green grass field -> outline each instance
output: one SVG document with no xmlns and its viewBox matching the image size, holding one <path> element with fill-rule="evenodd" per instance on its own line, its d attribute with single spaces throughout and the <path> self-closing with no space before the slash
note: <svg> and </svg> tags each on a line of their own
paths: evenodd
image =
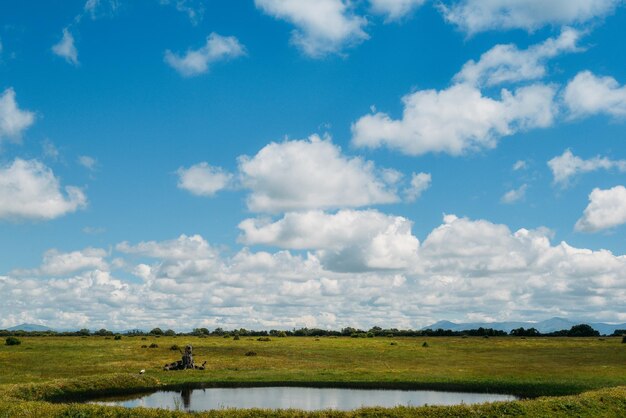
<svg viewBox="0 0 626 418">
<path fill-rule="evenodd" d="M 53 385 L 44 383 L 56 379 L 66 379 L 55 390 L 57 395 L 73 395 L 92 392 L 115 392 L 115 386 L 125 387 L 126 383 L 106 382 L 99 386 L 100 376 L 121 373 L 137 374 L 142 369 L 146 370 L 145 376 L 131 382 L 130 389 L 187 384 L 231 385 L 238 384 L 286 384 L 445 389 L 510 393 L 524 396 L 557 395 L 574 395 L 585 391 L 626 385 L 626 344 L 621 344 L 621 338 L 471 338 L 440 337 L 434 338 L 273 338 L 268 343 L 245 337 L 239 340 L 211 337 L 207 338 L 189 337 L 124 337 L 120 340 L 91 337 L 24 337 L 20 346 L 0 346 L 0 391 L 4 391 L 4 401 L 17 392 L 23 400 L 44 400 L 51 397 L 47 393 Z M 174 344 L 182 347 L 186 344 L 193 344 L 196 362 L 207 361 L 207 370 L 168 372 L 160 370 L 164 364 L 179 359 L 180 353 L 169 349 Z M 612 393 L 626 402 L 625 388 Z M 72 379 L 86 379 L 72 389 Z M 158 344 L 159 348 L 141 348 L 152 343 Z M 245 356 L 246 351 L 256 351 L 256 356 Z M 34 411 L 44 407 L 40 404 L 33 404 Z M 421 347 L 426 340 L 429 346 Z"/>
</svg>

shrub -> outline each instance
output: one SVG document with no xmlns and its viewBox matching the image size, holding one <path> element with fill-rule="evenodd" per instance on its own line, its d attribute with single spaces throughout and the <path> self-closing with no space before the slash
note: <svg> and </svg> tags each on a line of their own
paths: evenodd
<svg viewBox="0 0 626 418">
<path fill-rule="evenodd" d="M 142 345 L 141 348 L 148 348 L 148 346 L 146 345 Z"/>
<path fill-rule="evenodd" d="M 115 335 L 114 338 L 114 340 L 121 340 L 122 338 L 122 336 L 120 335 Z"/>
<path fill-rule="evenodd" d="M 142 337 L 141 340 L 144 341 L 148 339 L 146 337 Z"/>
<path fill-rule="evenodd" d="M 390 345 L 395 346 L 397 345 L 397 342 L 391 342 Z"/>
<path fill-rule="evenodd" d="M 373 338 L 374 336 L 375 335 L 371 332 L 369 332 L 366 334 L 367 338 Z"/>
<path fill-rule="evenodd" d="M 245 356 L 256 356 L 257 354 L 257 353 L 253 351 L 249 351 L 245 353 Z"/>
<path fill-rule="evenodd" d="M 240 339 L 239 335 L 235 335 L 233 339 L 234 340 L 240 340 Z"/>
<path fill-rule="evenodd" d="M 622 342 L 622 343 L 626 343 L 626 334 L 624 337 L 623 335 Z"/>
<path fill-rule="evenodd" d="M 150 344 L 149 348 L 158 348 L 158 345 L 155 343 L 151 343 L 153 344 Z"/>
<path fill-rule="evenodd" d="M 425 348 L 429 347 L 429 344 L 426 342 L 425 341 L 422 345 L 422 347 L 426 347 Z"/>
<path fill-rule="evenodd" d="M 228 335 L 224 335 L 223 337 L 224 339 L 228 339 L 231 337 Z"/>
<path fill-rule="evenodd" d="M 287 337 L 287 335 L 285 331 L 280 331 L 277 336 L 282 338 Z"/>
<path fill-rule="evenodd" d="M 21 343 L 21 342 L 18 338 L 11 336 L 10 336 L 6 338 L 5 343 L 7 346 L 20 345 Z"/>
<path fill-rule="evenodd" d="M 178 345 L 175 344 L 171 346 L 170 349 L 172 351 L 179 351 L 180 349 Z"/>
<path fill-rule="evenodd" d="M 268 337 L 261 337 L 257 338 L 257 341 L 260 341 L 267 342 L 272 340 Z"/>
</svg>

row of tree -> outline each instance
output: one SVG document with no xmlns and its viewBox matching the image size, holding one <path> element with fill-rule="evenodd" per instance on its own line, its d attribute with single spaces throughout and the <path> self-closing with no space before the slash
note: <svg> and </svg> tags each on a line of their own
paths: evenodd
<svg viewBox="0 0 626 418">
<path fill-rule="evenodd" d="M 376 327 L 366 330 L 350 327 L 343 328 L 339 331 L 314 328 L 304 328 L 288 330 L 268 330 L 256 331 L 242 328 L 228 331 L 222 328 L 217 328 L 212 331 L 206 328 L 196 328 L 187 333 L 178 333 L 171 329 L 154 328 L 148 332 L 137 329 L 119 333 L 103 329 L 92 332 L 88 329 L 82 329 L 78 331 L 66 332 L 44 331 L 16 331 L 0 330 L 0 336 L 110 336 L 123 334 L 129 336 L 163 336 L 190 335 L 203 337 L 214 336 L 241 336 L 262 337 L 266 336 L 281 337 L 291 336 L 296 337 L 304 336 L 315 337 L 331 336 L 368 337 L 400 337 L 445 336 L 475 336 L 490 337 L 495 336 L 538 337 L 564 336 L 571 337 L 589 337 L 600 336 L 600 333 L 587 324 L 580 324 L 572 327 L 568 330 L 563 330 L 547 333 L 540 333 L 536 328 L 517 328 L 507 332 L 490 328 L 481 328 L 459 331 L 439 329 L 413 330 L 405 330 L 394 328 L 384 329 L 380 327 Z M 619 336 L 626 335 L 626 330 L 615 330 L 612 336 Z"/>
</svg>

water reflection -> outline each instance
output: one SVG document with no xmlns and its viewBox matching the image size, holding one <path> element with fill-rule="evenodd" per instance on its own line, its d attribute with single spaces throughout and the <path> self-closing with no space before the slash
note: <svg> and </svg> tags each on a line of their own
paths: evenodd
<svg viewBox="0 0 626 418">
<path fill-rule="evenodd" d="M 117 400 L 113 399 L 102 400 L 101 403 L 129 407 L 143 407 L 177 409 L 183 409 L 189 411 L 200 411 L 227 408 L 261 408 L 278 409 L 295 408 L 309 411 L 324 409 L 351 410 L 371 406 L 392 407 L 401 405 L 408 406 L 469 404 L 498 401 L 515 400 L 515 396 L 510 395 L 431 391 L 376 390 L 325 388 L 286 387 L 255 387 L 251 388 L 218 388 L 157 392 L 134 399 Z"/>
</svg>

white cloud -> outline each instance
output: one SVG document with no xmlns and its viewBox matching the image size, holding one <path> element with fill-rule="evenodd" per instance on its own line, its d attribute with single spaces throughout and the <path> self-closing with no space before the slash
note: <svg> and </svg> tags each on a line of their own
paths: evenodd
<svg viewBox="0 0 626 418">
<path fill-rule="evenodd" d="M 212 32 L 207 39 L 206 44 L 202 47 L 196 50 L 189 49 L 184 55 L 178 55 L 169 50 L 165 51 L 165 62 L 167 63 L 183 76 L 188 77 L 195 76 L 205 73 L 209 71 L 209 66 L 214 63 L 231 59 L 244 55 L 246 53 L 243 45 L 239 43 L 238 38 L 231 36 L 225 37 Z"/>
<path fill-rule="evenodd" d="M 52 51 L 57 55 L 64 58 L 67 62 L 73 65 L 78 65 L 77 50 L 74 44 L 74 39 L 72 35 L 67 28 L 63 28 L 63 34 L 62 39 L 56 44 L 52 47 Z"/>
<path fill-rule="evenodd" d="M 160 0 L 160 5 L 168 5 L 173 4 L 177 11 L 187 14 L 189 19 L 193 25 L 197 25 L 203 18 L 205 10 L 202 0 Z"/>
<path fill-rule="evenodd" d="M 188 236 L 183 234 L 175 240 L 163 241 L 160 242 L 154 241 L 141 242 L 136 245 L 131 245 L 127 242 L 123 242 L 116 245 L 116 250 L 124 253 L 153 258 L 160 258 L 166 260 L 208 259 L 216 258 L 218 253 L 204 238 L 199 235 Z"/>
<path fill-rule="evenodd" d="M 232 180 L 233 176 L 219 167 L 214 167 L 205 162 L 201 162 L 188 168 L 181 167 L 176 171 L 179 178 L 178 187 L 186 190 L 196 195 L 205 196 L 212 196 L 219 191 L 228 187 Z"/>
<path fill-rule="evenodd" d="M 108 271 L 109 267 L 105 260 L 107 253 L 104 249 L 94 248 L 87 248 L 83 250 L 63 253 L 55 249 L 46 251 L 44 255 L 42 265 L 34 273 L 39 275 L 58 276 L 65 276 L 76 273 L 81 271 L 93 269 L 103 271 Z"/>
<path fill-rule="evenodd" d="M 583 215 L 576 223 L 575 228 L 577 231 L 588 232 L 596 232 L 607 229 L 626 223 L 626 187 L 619 185 L 609 189 L 603 190 L 596 187 L 589 195 L 589 204 L 585 209 Z"/>
<path fill-rule="evenodd" d="M 533 45 L 525 50 L 519 50 L 514 44 L 499 44 L 482 54 L 478 62 L 471 60 L 464 64 L 460 72 L 455 75 L 454 80 L 458 82 L 467 83 L 478 86 L 484 85 L 492 86 L 504 83 L 516 82 L 543 78 L 546 73 L 545 61 L 564 53 L 580 51 L 577 42 L 581 36 L 580 32 L 570 28 L 564 28 L 558 38 L 550 38 L 539 44 Z"/>
<path fill-rule="evenodd" d="M 405 195 L 407 200 L 410 202 L 414 201 L 421 196 L 422 193 L 430 187 L 432 178 L 430 173 L 413 173 L 411 178 L 410 187 L 404 190 Z"/>
<path fill-rule="evenodd" d="M 363 116 L 352 125 L 352 143 L 360 147 L 377 148 L 384 145 L 410 155 L 419 155 L 430 152 L 444 152 L 454 155 L 459 155 L 469 151 L 495 147 L 499 138 L 532 128 L 547 127 L 552 124 L 556 111 L 556 107 L 553 101 L 555 93 L 554 87 L 540 84 L 519 88 L 513 93 L 505 89 L 501 90 L 501 100 L 496 100 L 482 95 L 481 90 L 466 84 L 456 84 L 444 90 L 421 90 L 403 97 L 404 106 L 403 115 L 399 120 L 392 119 L 388 114 L 380 112 Z"/>
<path fill-rule="evenodd" d="M 517 202 L 525 198 L 526 191 L 528 187 L 527 184 L 523 184 L 523 185 L 516 189 L 509 190 L 503 195 L 501 199 L 502 203 L 511 204 Z"/>
<path fill-rule="evenodd" d="M 19 108 L 15 98 L 15 92 L 12 88 L 8 88 L 0 96 L 0 141 L 5 138 L 19 140 L 21 133 L 33 124 L 35 117 L 33 112 L 27 111 Z"/>
<path fill-rule="evenodd" d="M 612 160 L 606 157 L 597 156 L 590 159 L 586 160 L 574 155 L 568 148 L 562 155 L 555 157 L 548 161 L 548 165 L 551 170 L 554 177 L 554 183 L 563 185 L 567 185 L 569 179 L 579 174 L 590 172 L 602 169 L 606 170 L 615 169 L 626 173 L 626 160 Z"/>
<path fill-rule="evenodd" d="M 547 2 L 540 0 L 458 0 L 449 5 L 440 3 L 439 7 L 446 20 L 469 34 L 490 30 L 503 30 L 520 28 L 529 31 L 533 31 L 545 25 L 564 25 L 584 23 L 595 18 L 603 17 L 613 12 L 617 6 L 622 4 L 622 0 L 551 0 Z"/>
<path fill-rule="evenodd" d="M 526 161 L 522 160 L 519 160 L 514 163 L 513 168 L 514 171 L 523 170 L 527 168 L 528 167 L 528 163 Z"/>
<path fill-rule="evenodd" d="M 258 212 L 277 212 L 306 209 L 322 209 L 366 206 L 376 204 L 390 203 L 398 201 L 393 182 L 398 178 L 397 172 L 377 169 L 373 162 L 356 157 L 351 158 L 343 155 L 340 148 L 332 143 L 330 138 L 323 139 L 313 134 L 309 139 L 288 141 L 268 144 L 252 158 L 245 156 L 239 158 L 239 167 L 242 185 L 251 190 L 247 203 L 250 210 Z"/>
<path fill-rule="evenodd" d="M 65 187 L 65 194 L 61 190 L 60 181 L 50 169 L 37 160 L 28 160 L 16 159 L 9 165 L 0 167 L 0 219 L 26 218 L 31 219 L 53 219 L 75 211 L 86 206 L 87 200 L 84 194 L 80 188 L 69 186 Z"/>
<path fill-rule="evenodd" d="M 89 170 L 92 171 L 96 169 L 98 163 L 96 159 L 92 157 L 84 155 L 82 155 L 78 157 L 78 163 Z"/>
<path fill-rule="evenodd" d="M 318 254 L 295 255 L 289 251 L 257 252 L 245 249 L 228 258 L 212 257 L 213 252 L 197 248 L 212 248 L 201 236 L 181 237 L 175 240 L 149 242 L 131 247 L 152 258 L 148 264 L 124 253 L 123 265 L 139 277 L 139 281 L 116 278 L 115 273 L 94 268 L 65 277 L 29 277 L 0 276 L 0 293 L 4 296 L 0 308 L 0 329 L 24 322 L 36 322 L 59 328 L 123 329 L 160 327 L 186 331 L 198 326 L 251 329 L 288 328 L 309 325 L 339 329 L 346 326 L 418 328 L 443 318 L 462 321 L 477 317 L 499 320 L 541 320 L 555 315 L 597 321 L 626 322 L 626 282 L 623 273 L 626 269 L 626 256 L 617 256 L 606 250 L 594 251 L 562 243 L 550 244 L 551 231 L 519 229 L 513 232 L 503 225 L 447 215 L 441 225 L 432 230 L 416 250 L 417 258 L 400 270 L 371 268 L 360 272 L 336 271 L 321 263 Z M 381 245 L 381 249 L 390 249 L 399 231 L 389 234 L 390 243 Z M 327 225 L 339 222 L 331 214 L 320 218 Z M 333 244 L 332 240 L 318 237 L 311 244 Z M 366 222 L 357 226 L 368 229 Z"/>
<path fill-rule="evenodd" d="M 371 269 L 389 269 L 408 268 L 416 259 L 419 241 L 411 232 L 411 222 L 402 217 L 386 215 L 374 210 L 363 211 L 341 210 L 333 215 L 319 211 L 288 213 L 281 219 L 273 223 L 258 219 L 246 219 L 238 225 L 243 232 L 239 240 L 248 245 L 258 244 L 275 246 L 290 249 L 307 249 L 318 250 L 316 255 L 327 269 L 338 271 L 359 271 Z"/>
<path fill-rule="evenodd" d="M 387 22 L 396 21 L 403 18 L 425 3 L 425 0 L 370 0 L 371 9 L 373 13 L 385 16 Z"/>
<path fill-rule="evenodd" d="M 610 77 L 599 77 L 588 71 L 582 71 L 575 76 L 568 84 L 565 89 L 563 97 L 565 105 L 568 107 L 571 116 L 575 118 L 589 116 L 595 114 L 604 113 L 616 117 L 626 117 L 626 86 L 620 86 L 614 78 Z"/>
<path fill-rule="evenodd" d="M 333 53 L 339 53 L 345 48 L 357 44 L 369 37 L 363 29 L 367 23 L 366 19 L 356 15 L 352 12 L 349 1 L 341 0 L 320 0 L 312 1 L 290 0 L 255 0 L 255 5 L 265 13 L 279 19 L 288 21 L 296 27 L 291 36 L 291 42 L 303 51 L 306 55 L 317 58 Z"/>
<path fill-rule="evenodd" d="M 112 16 L 116 11 L 119 7 L 119 0 L 87 0 L 84 5 L 83 10 L 83 14 L 77 16 L 76 20 L 79 21 L 81 20 L 84 14 L 90 15 L 90 18 L 94 20 L 104 16 Z"/>
</svg>

